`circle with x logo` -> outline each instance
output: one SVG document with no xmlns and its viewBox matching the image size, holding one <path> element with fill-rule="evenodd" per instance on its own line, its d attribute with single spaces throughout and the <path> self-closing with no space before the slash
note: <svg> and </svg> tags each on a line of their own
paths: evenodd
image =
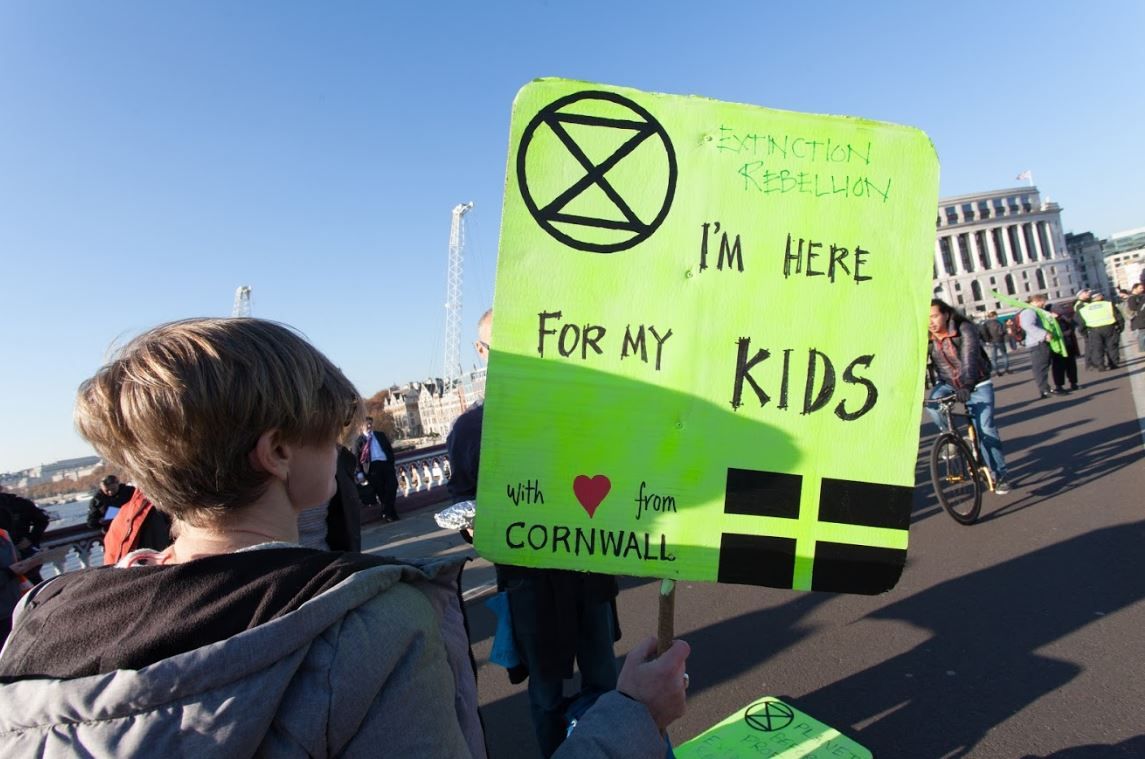
<svg viewBox="0 0 1145 759">
<path fill-rule="evenodd" d="M 744 716 L 745 722 L 756 730 L 771 732 L 782 729 L 791 723 L 794 718 L 794 711 L 784 703 L 776 701 L 762 701 L 748 707 Z"/>
<path fill-rule="evenodd" d="M 537 113 L 524 130 L 517 153 L 517 180 L 526 206 L 538 225 L 553 237 L 571 248 L 596 253 L 612 253 L 630 248 L 648 239 L 665 220 L 674 197 L 678 166 L 671 141 L 663 126 L 642 106 L 614 92 L 582 91 L 556 100 Z"/>
</svg>

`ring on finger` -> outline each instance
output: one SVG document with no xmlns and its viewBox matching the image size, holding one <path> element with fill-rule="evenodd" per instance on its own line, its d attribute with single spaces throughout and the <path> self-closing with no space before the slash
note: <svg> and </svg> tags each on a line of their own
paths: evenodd
<svg viewBox="0 0 1145 759">
<path fill-rule="evenodd" d="M 683 683 L 684 689 L 688 688 L 690 684 L 690 678 L 686 671 L 683 675 Z"/>
</svg>

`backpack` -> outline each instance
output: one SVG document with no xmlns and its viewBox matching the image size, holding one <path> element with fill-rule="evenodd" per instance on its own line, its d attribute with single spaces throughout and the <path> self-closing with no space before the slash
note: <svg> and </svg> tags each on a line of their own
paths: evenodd
<svg viewBox="0 0 1145 759">
<path fill-rule="evenodd" d="M 1007 328 L 1011 336 L 1016 342 L 1024 342 L 1026 337 L 1025 330 L 1021 327 L 1016 314 L 1006 322 Z"/>
</svg>

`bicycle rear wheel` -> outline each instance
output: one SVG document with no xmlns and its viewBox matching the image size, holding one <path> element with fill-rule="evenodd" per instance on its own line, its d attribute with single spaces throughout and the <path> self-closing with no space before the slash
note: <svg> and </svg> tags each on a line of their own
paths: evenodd
<svg viewBox="0 0 1145 759">
<path fill-rule="evenodd" d="M 931 449 L 930 468 L 932 483 L 940 503 L 953 519 L 964 525 L 973 524 L 979 516 L 981 507 L 982 486 L 972 454 L 966 444 L 959 436 L 949 432 L 939 435 Z"/>
</svg>

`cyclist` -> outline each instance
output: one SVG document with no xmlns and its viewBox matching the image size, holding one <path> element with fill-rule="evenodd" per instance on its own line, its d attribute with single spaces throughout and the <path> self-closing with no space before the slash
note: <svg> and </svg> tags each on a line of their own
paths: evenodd
<svg viewBox="0 0 1145 759">
<path fill-rule="evenodd" d="M 1003 495 L 1010 491 L 1000 438 L 994 416 L 994 390 L 991 378 L 991 366 L 975 325 L 942 300 L 932 299 L 929 321 L 929 353 L 939 378 L 938 384 L 931 390 L 928 397 L 932 399 L 955 394 L 960 402 L 965 403 L 978 428 L 981 457 L 994 473 L 994 492 Z M 925 407 L 939 429 L 945 432 L 944 421 L 934 403 L 928 403 Z"/>
</svg>

